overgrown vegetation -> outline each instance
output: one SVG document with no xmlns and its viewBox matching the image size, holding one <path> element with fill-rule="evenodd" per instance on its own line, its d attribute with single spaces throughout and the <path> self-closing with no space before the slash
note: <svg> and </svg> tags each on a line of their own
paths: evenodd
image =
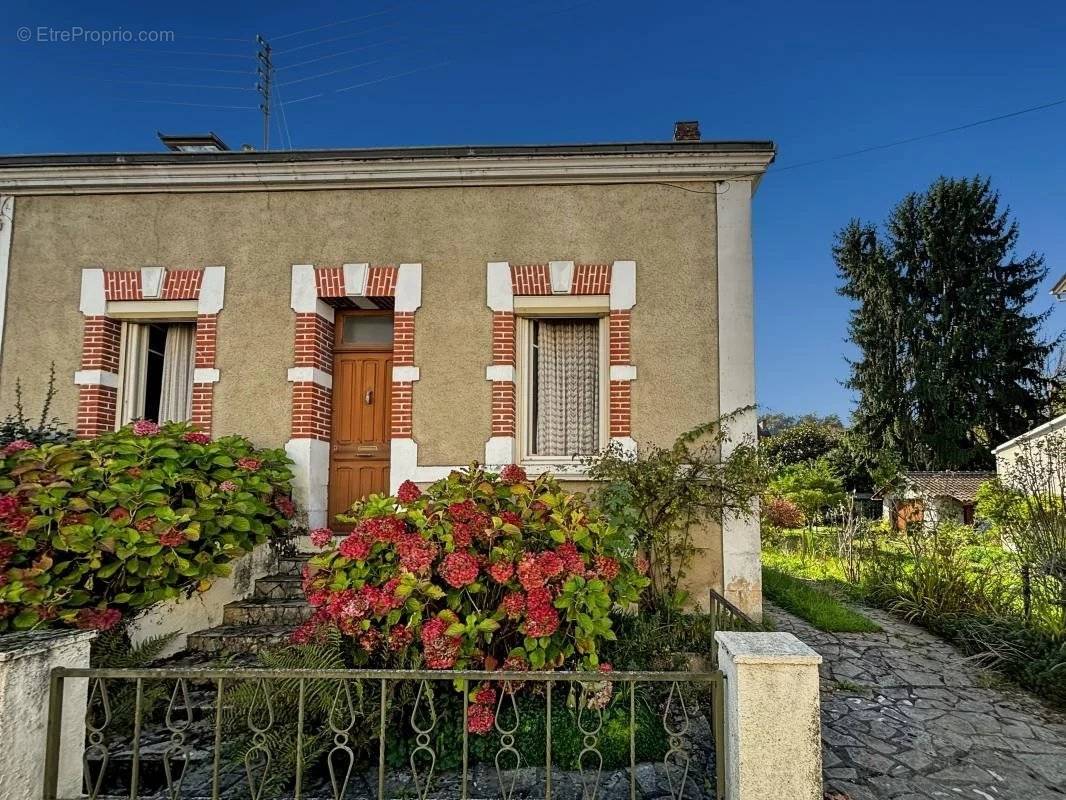
<svg viewBox="0 0 1066 800">
<path fill-rule="evenodd" d="M 820 630 L 831 632 L 875 632 L 881 629 L 866 617 L 850 608 L 825 591 L 788 574 L 764 565 L 763 572 L 763 590 L 768 598 L 786 610 L 806 620 Z"/>
<path fill-rule="evenodd" d="M 117 624 L 123 616 L 164 600 L 207 590 L 215 578 L 229 574 L 230 563 L 266 541 L 272 530 L 286 527 L 294 508 L 289 497 L 291 474 L 283 450 L 256 450 L 249 441 L 236 435 L 215 440 L 181 422 L 161 427 L 146 421 L 91 439 L 4 449 L 0 461 L 0 631 L 50 625 L 68 625 L 105 630 Z"/>
<path fill-rule="evenodd" d="M 21 379 L 16 379 L 14 413 L 8 414 L 0 424 L 0 449 L 4 449 L 17 442 L 16 447 L 28 443 L 34 445 L 68 442 L 74 439 L 75 433 L 69 426 L 51 414 L 51 408 L 55 395 L 55 363 L 51 362 L 47 386 L 40 413 L 34 420 L 29 417 L 24 408 Z"/>
<path fill-rule="evenodd" d="M 755 513 L 755 502 L 765 487 L 769 473 L 754 441 L 734 442 L 723 459 L 722 446 L 729 438 L 729 427 L 746 409 L 695 428 L 679 437 L 671 447 L 642 446 L 638 454 L 627 453 L 616 442 L 585 462 L 589 477 L 599 485 L 593 492 L 594 501 L 605 511 L 613 524 L 634 544 L 637 550 L 650 556 L 653 589 L 641 598 L 645 604 L 681 609 L 688 599 L 681 587 L 694 550 L 691 537 L 693 526 L 710 522 L 721 523 L 724 514 L 749 516 Z"/>
</svg>

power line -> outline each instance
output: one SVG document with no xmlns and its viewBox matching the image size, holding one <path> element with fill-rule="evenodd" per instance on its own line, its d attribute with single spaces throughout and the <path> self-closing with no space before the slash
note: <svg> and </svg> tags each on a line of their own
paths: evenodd
<svg viewBox="0 0 1066 800">
<path fill-rule="evenodd" d="M 344 92 L 421 72 L 431 69 L 445 66 L 454 62 L 454 60 L 447 60 L 439 63 L 427 65 L 406 71 L 336 89 L 303 97 L 293 100 L 288 101 L 286 105 L 291 105 L 326 96 L 330 94 Z"/>
<path fill-rule="evenodd" d="M 300 67 L 326 60 L 354 53 L 373 48 L 396 43 L 408 40 L 413 37 L 407 36 L 401 36 L 365 45 L 360 47 L 321 56 L 292 64 L 288 64 L 276 67 L 276 71 L 281 71 Z"/>
<path fill-rule="evenodd" d="M 167 55 L 175 55 L 197 57 L 233 58 L 247 60 L 255 59 L 251 56 L 229 53 L 219 53 L 196 51 L 180 51 L 166 50 Z M 128 48 L 128 52 L 137 52 L 150 53 L 158 55 L 160 51 L 158 49 L 142 48 Z"/>
<path fill-rule="evenodd" d="M 330 71 L 304 77 L 280 83 L 281 86 L 288 86 L 300 83 L 349 71 L 381 62 L 389 57 L 383 57 Z"/>
<path fill-rule="evenodd" d="M 256 91 L 252 86 L 225 86 L 189 83 L 180 83 L 156 81 L 145 80 L 101 78 L 100 81 L 110 83 L 159 86 L 177 88 L 192 88 L 212 90 L 247 91 Z"/>
<path fill-rule="evenodd" d="M 401 3 L 381 10 L 360 16 L 354 17 L 304 29 L 272 37 L 272 41 L 278 41 L 307 33 L 318 31 L 385 14 L 406 4 Z"/>
<path fill-rule="evenodd" d="M 282 123 L 289 150 L 293 149 L 291 133 L 287 120 L 287 116 L 285 110 L 285 105 L 281 97 L 279 85 L 275 85 L 275 93 L 278 103 L 277 103 L 280 111 L 279 118 Z"/>
<path fill-rule="evenodd" d="M 737 176 L 732 180 L 751 178 L 763 175 L 770 177 L 780 173 L 826 163 L 908 144 L 1004 120 L 1066 104 L 1066 97 L 1056 100 L 955 126 L 881 144 L 874 145 L 826 157 L 800 162 L 769 170 L 764 173 L 753 173 Z M 657 182 L 658 185 L 698 194 L 720 194 L 714 190 L 699 190 L 666 182 Z"/>
<path fill-rule="evenodd" d="M 321 45 L 353 38 L 379 30 L 395 27 L 403 23 L 401 21 L 397 21 L 361 30 L 354 33 L 336 37 L 329 38 L 290 48 L 278 52 L 278 55 L 283 55 L 294 52 Z"/>
<path fill-rule="evenodd" d="M 147 104 L 161 104 L 192 107 L 206 108 L 224 110 L 256 110 L 257 106 L 246 106 L 224 105 L 208 104 L 163 100 L 147 99 L 123 97 L 117 97 L 112 99 L 124 102 Z"/>
</svg>

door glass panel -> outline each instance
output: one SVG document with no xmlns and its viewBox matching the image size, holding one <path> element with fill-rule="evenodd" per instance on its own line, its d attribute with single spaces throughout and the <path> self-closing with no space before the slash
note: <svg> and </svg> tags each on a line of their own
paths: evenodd
<svg viewBox="0 0 1066 800">
<path fill-rule="evenodd" d="M 344 317 L 342 332 L 342 343 L 348 345 L 391 345 L 393 340 L 393 320 L 391 316 L 348 316 Z"/>
</svg>

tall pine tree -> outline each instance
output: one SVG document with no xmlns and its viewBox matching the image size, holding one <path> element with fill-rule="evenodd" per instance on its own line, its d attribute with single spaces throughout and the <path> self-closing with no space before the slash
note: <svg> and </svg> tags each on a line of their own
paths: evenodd
<svg viewBox="0 0 1066 800">
<path fill-rule="evenodd" d="M 1046 315 L 1026 312 L 1047 272 L 1042 255 L 1031 254 L 1020 259 L 1014 253 L 1019 228 L 999 206 L 999 197 L 986 178 L 970 179 L 939 178 L 925 193 L 908 195 L 891 211 L 882 235 L 875 226 L 853 221 L 838 233 L 832 250 L 843 282 L 839 292 L 856 304 L 849 323 L 850 339 L 860 350 L 847 385 L 859 394 L 853 427 L 873 450 L 897 454 L 902 464 L 915 469 L 977 469 L 992 465 L 991 448 L 1039 423 L 1048 398 L 1042 367 L 1054 344 L 1042 341 L 1039 329 Z"/>
</svg>

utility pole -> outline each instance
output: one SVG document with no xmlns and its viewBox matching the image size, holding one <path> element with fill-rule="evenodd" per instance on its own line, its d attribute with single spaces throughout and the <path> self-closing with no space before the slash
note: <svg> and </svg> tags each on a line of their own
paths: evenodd
<svg viewBox="0 0 1066 800">
<path fill-rule="evenodd" d="M 269 150 L 269 123 L 273 73 L 273 66 L 271 58 L 271 47 L 269 43 L 261 34 L 257 34 L 256 40 L 258 48 L 257 55 L 257 75 L 258 79 L 257 88 L 261 96 L 260 109 L 263 115 L 263 150 Z"/>
</svg>

